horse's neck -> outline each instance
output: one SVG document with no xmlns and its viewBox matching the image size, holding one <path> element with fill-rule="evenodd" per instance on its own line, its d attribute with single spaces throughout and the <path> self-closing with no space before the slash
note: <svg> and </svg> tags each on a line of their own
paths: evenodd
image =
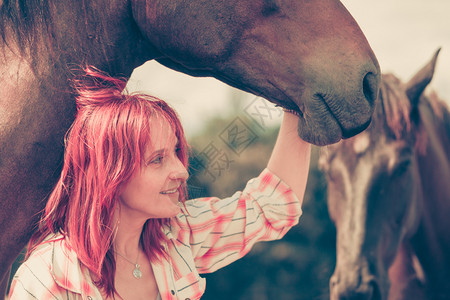
<svg viewBox="0 0 450 300">
<path fill-rule="evenodd" d="M 418 151 L 418 159 L 425 199 L 430 194 L 446 200 L 450 199 L 450 186 L 447 179 L 450 178 L 450 136 L 448 132 L 450 125 L 445 122 L 450 122 L 448 111 L 443 113 L 447 114 L 442 118 L 433 114 L 427 106 L 421 110 L 421 124 L 420 135 L 424 136 L 424 151 Z"/>
<path fill-rule="evenodd" d="M 432 285 L 431 289 L 442 289 L 441 283 L 447 285 L 447 283 L 441 282 L 442 278 L 450 279 L 450 236 L 448 232 L 450 225 L 450 190 L 449 177 L 450 179 L 450 164 L 448 147 L 449 139 L 443 133 L 444 126 L 437 127 L 430 115 L 423 111 L 421 117 L 423 129 L 426 130 L 426 152 L 418 154 L 419 171 L 421 176 L 421 182 L 423 194 L 422 213 L 422 220 L 417 233 L 413 238 L 415 251 L 421 262 L 425 271 L 428 283 Z"/>
</svg>

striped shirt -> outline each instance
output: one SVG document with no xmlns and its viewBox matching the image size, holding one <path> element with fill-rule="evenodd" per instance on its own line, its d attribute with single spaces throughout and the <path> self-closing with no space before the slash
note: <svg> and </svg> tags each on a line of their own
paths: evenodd
<svg viewBox="0 0 450 300">
<path fill-rule="evenodd" d="M 213 272 L 231 263 L 247 254 L 256 242 L 280 239 L 293 226 L 297 224 L 302 211 L 299 200 L 288 186 L 266 168 L 258 177 L 249 181 L 244 190 L 224 199 L 209 197 L 186 201 L 186 208 L 182 208 L 182 212 L 170 220 L 170 224 L 163 229 L 167 237 L 166 249 L 170 259 L 152 262 L 152 266 L 162 300 L 177 299 L 200 299 L 205 289 L 205 279 L 198 274 Z M 10 289 L 10 300 L 43 299 L 86 300 L 102 299 L 101 293 L 93 283 L 87 270 L 81 266 L 75 253 L 61 236 L 47 243 L 40 245 L 21 266 L 15 275 Z"/>
</svg>

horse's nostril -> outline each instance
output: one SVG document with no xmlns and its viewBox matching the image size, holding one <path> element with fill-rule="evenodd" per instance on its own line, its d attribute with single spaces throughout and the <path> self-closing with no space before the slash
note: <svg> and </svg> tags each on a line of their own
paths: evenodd
<svg viewBox="0 0 450 300">
<path fill-rule="evenodd" d="M 337 276 L 335 275 L 334 275 L 330 278 L 329 285 L 330 283 L 330 288 L 332 289 L 336 287 L 338 285 L 339 281 Z"/>
<path fill-rule="evenodd" d="M 382 298 L 380 290 L 378 285 L 375 281 L 371 281 L 370 283 L 371 289 L 371 297 L 368 299 L 373 300 L 381 300 Z"/>
<path fill-rule="evenodd" d="M 361 276 L 359 281 L 352 282 L 348 281 L 341 282 L 336 276 L 332 276 L 330 280 L 330 299 L 333 300 L 380 300 L 384 299 L 381 293 L 380 287 L 375 279 L 369 280 L 364 280 Z"/>
<path fill-rule="evenodd" d="M 376 74 L 375 76 L 372 72 L 368 72 L 365 76 L 363 80 L 363 92 L 366 99 L 369 103 L 373 105 L 378 95 L 378 80 Z"/>
</svg>

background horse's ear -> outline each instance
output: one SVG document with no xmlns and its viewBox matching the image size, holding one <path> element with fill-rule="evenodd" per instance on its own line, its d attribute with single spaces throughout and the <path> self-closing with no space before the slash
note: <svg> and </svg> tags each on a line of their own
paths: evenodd
<svg viewBox="0 0 450 300">
<path fill-rule="evenodd" d="M 435 67 L 438 55 L 441 49 L 440 47 L 435 53 L 431 60 L 419 71 L 410 79 L 406 86 L 406 93 L 411 102 L 413 110 L 416 106 L 417 107 L 420 97 L 427 86 L 431 81 L 435 71 Z"/>
</svg>

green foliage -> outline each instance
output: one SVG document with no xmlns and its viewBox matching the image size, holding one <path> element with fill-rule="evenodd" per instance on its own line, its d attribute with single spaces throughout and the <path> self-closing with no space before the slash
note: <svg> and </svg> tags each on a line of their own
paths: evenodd
<svg viewBox="0 0 450 300">
<path fill-rule="evenodd" d="M 207 281 L 206 293 L 202 299 L 259 299 L 296 300 L 329 299 L 328 281 L 333 271 L 335 263 L 335 229 L 329 218 L 326 203 L 326 181 L 317 166 L 319 148 L 313 148 L 310 172 L 303 207 L 303 214 L 298 225 L 291 229 L 285 237 L 279 241 L 258 243 L 246 257 L 212 274 L 206 275 Z M 194 156 L 191 162 L 191 177 L 189 183 L 194 196 L 211 196 L 226 197 L 243 188 L 249 179 L 259 175 L 266 165 L 272 150 L 278 131 L 277 127 L 260 128 L 246 113 L 225 118 L 216 118 L 208 121 L 204 131 L 190 140 Z M 230 143 L 220 135 L 237 119 L 249 129 L 241 140 L 257 135 L 240 153 L 236 153 L 236 144 Z M 227 157 L 228 164 L 223 164 L 222 169 L 213 167 L 214 163 L 218 166 L 218 162 L 207 158 L 220 157 Z M 204 155 L 215 153 L 218 155 Z"/>
</svg>

